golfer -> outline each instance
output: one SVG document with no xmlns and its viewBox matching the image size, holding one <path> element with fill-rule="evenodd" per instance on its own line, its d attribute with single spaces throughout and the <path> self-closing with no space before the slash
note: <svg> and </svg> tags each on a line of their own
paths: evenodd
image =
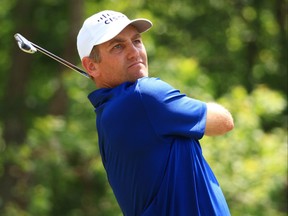
<svg viewBox="0 0 288 216">
<path fill-rule="evenodd" d="M 220 105 L 213 103 L 206 103 L 189 97 L 162 80 L 148 76 L 148 64 L 146 51 L 140 34 L 152 27 L 152 23 L 146 19 L 140 19 L 130 20 L 122 13 L 106 10 L 89 17 L 84 23 L 77 36 L 77 47 L 83 66 L 91 77 L 97 88 L 88 96 L 95 109 L 97 117 L 96 123 L 99 139 L 99 148 L 108 179 L 124 216 L 225 216 L 230 215 L 227 204 L 218 182 L 209 166 L 203 157 L 199 141 L 204 135 L 211 136 L 222 135 L 234 128 L 233 120 L 230 113 Z M 212 148 L 218 148 L 215 144 Z"/>
</svg>

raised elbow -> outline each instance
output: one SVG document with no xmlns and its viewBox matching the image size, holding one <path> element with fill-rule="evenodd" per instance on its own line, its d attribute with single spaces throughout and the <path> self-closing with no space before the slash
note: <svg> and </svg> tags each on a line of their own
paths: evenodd
<svg viewBox="0 0 288 216">
<path fill-rule="evenodd" d="M 232 115 L 227 111 L 223 116 L 222 114 L 222 118 L 219 119 L 218 128 L 217 126 L 215 127 L 219 129 L 218 130 L 217 132 L 217 129 L 215 129 L 216 134 L 214 135 L 223 135 L 230 131 L 234 128 L 234 123 Z"/>
<path fill-rule="evenodd" d="M 230 131 L 234 128 L 234 123 L 233 118 L 229 111 L 227 110 L 223 107 L 216 104 L 208 104 L 206 125 L 205 135 L 209 136 L 213 136 L 222 135 Z"/>
</svg>

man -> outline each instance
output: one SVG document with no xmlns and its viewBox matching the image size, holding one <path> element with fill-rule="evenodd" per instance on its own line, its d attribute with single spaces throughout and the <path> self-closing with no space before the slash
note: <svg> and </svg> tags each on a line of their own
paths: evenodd
<svg viewBox="0 0 288 216">
<path fill-rule="evenodd" d="M 146 51 L 141 38 L 141 34 L 151 28 L 152 24 L 148 19 L 142 19 L 130 20 L 121 13 L 113 11 L 102 11 L 92 16 L 85 21 L 77 37 L 77 47 L 83 66 L 87 71 L 98 88 L 88 96 L 95 109 L 100 151 L 103 163 L 106 170 L 108 179 L 124 216 L 197 216 L 230 215 L 225 199 L 218 183 L 213 173 L 203 157 L 199 140 L 205 135 L 211 136 L 224 134 L 234 127 L 232 118 L 229 112 L 221 106 L 213 103 L 205 103 L 188 97 L 159 79 L 148 77 L 148 65 Z"/>
</svg>

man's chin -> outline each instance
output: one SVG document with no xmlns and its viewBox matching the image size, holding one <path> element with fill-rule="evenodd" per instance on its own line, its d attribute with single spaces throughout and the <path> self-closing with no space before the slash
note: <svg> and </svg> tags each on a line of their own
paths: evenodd
<svg viewBox="0 0 288 216">
<path fill-rule="evenodd" d="M 140 69 L 142 70 L 137 70 L 133 71 L 129 74 L 133 75 L 131 76 L 137 79 L 144 77 L 147 77 L 148 75 L 148 73 L 146 69 Z"/>
<path fill-rule="evenodd" d="M 139 79 L 144 77 L 148 77 L 148 73 L 146 71 L 145 73 L 143 72 L 138 74 L 137 73 L 137 77 L 136 75 L 137 79 Z"/>
</svg>

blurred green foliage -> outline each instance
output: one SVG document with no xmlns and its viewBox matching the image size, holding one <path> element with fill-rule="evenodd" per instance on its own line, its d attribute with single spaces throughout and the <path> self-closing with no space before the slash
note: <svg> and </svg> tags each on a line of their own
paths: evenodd
<svg viewBox="0 0 288 216">
<path fill-rule="evenodd" d="M 227 135 L 218 137 L 204 137 L 202 141 L 203 153 L 217 176 L 234 216 L 287 216 L 287 52 L 286 48 L 287 4 L 284 0 L 271 1 L 241 0 L 234 1 L 220 0 L 199 1 L 193 0 L 162 0 L 158 1 L 144 0 L 109 0 L 105 1 L 79 0 L 8 0 L 2 0 L 0 10 L 0 65 L 1 69 L 0 80 L 0 216 L 28 216 L 32 215 L 51 216 L 116 216 L 122 215 L 108 183 L 98 150 L 97 135 L 95 128 L 95 115 L 86 95 L 95 88 L 91 81 L 61 66 L 54 61 L 40 54 L 28 55 L 19 50 L 12 36 L 18 31 L 30 40 L 54 53 L 80 65 L 76 51 L 76 35 L 84 18 L 104 9 L 110 9 L 122 11 L 130 17 L 144 17 L 153 21 L 154 27 L 143 36 L 149 58 L 150 75 L 160 77 L 191 97 L 206 101 L 216 101 L 228 108 L 235 119 L 235 129 Z"/>
</svg>

